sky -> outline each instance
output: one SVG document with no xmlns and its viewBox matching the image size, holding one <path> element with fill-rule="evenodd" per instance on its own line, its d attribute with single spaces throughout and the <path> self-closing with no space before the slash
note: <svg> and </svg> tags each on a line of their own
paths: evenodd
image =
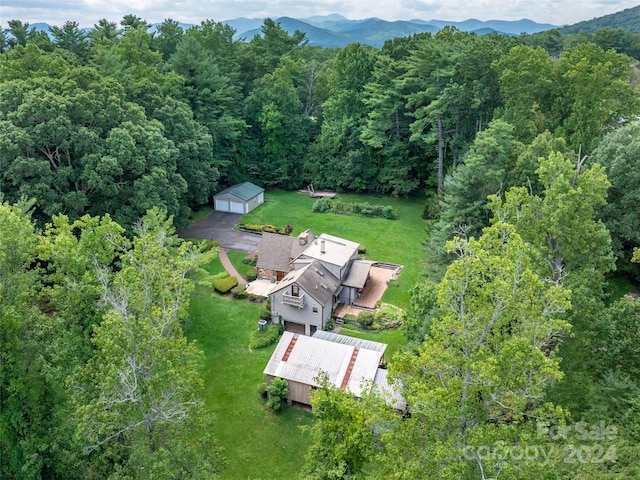
<svg viewBox="0 0 640 480">
<path fill-rule="evenodd" d="M 519 20 L 525 18 L 558 26 L 572 24 L 617 12 L 638 5 L 640 0 L 321 0 L 180 0 L 176 1 L 166 0 L 0 0 L 0 24 L 6 29 L 8 20 L 17 19 L 31 24 L 41 22 L 60 26 L 67 20 L 78 22 L 80 27 L 91 27 L 103 18 L 119 23 L 125 14 L 135 14 L 150 23 L 159 23 L 168 18 L 186 23 L 198 24 L 207 18 L 218 22 L 241 17 L 250 18 L 277 18 L 283 16 L 299 18 L 336 13 L 350 19 L 360 19 L 376 17 L 388 20 L 432 19 L 458 21 L 474 18 L 480 20 Z"/>
</svg>

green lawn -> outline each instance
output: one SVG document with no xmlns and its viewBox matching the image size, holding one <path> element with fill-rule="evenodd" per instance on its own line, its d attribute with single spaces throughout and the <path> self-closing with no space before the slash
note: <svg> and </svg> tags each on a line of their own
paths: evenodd
<svg viewBox="0 0 640 480">
<path fill-rule="evenodd" d="M 308 425 L 312 420 L 311 414 L 303 409 L 286 407 L 282 413 L 277 415 L 268 410 L 257 392 L 259 384 L 265 381 L 263 371 L 274 347 L 249 352 L 248 344 L 251 331 L 257 327 L 258 313 L 262 305 L 228 299 L 211 293 L 209 288 L 200 286 L 192 297 L 186 331 L 188 338 L 196 341 L 205 354 L 206 360 L 202 373 L 205 383 L 205 402 L 216 414 L 216 438 L 224 449 L 229 464 L 220 477 L 231 480 L 241 479 L 262 480 L 296 478 L 307 446 L 299 429 L 300 425 Z M 215 271 L 215 265 L 209 269 Z"/>
<path fill-rule="evenodd" d="M 412 200 L 345 194 L 340 194 L 338 198 L 341 201 L 389 205 L 398 210 L 399 220 L 391 220 L 339 215 L 328 213 L 321 214 L 312 212 L 313 198 L 296 192 L 268 191 L 265 195 L 265 204 L 241 218 L 242 223 L 270 224 L 282 227 L 290 224 L 294 227 L 293 236 L 309 228 L 317 234 L 326 233 L 357 242 L 367 249 L 364 256 L 369 259 L 401 264 L 404 266 L 398 287 L 388 289 L 382 300 L 405 309 L 409 304 L 409 289 L 418 280 L 424 265 L 425 254 L 422 245 L 426 237 L 426 224 L 421 218 L 424 202 L 420 200 Z"/>
<path fill-rule="evenodd" d="M 308 444 L 298 427 L 312 423 L 312 415 L 304 409 L 287 407 L 277 415 L 268 410 L 257 392 L 258 386 L 265 381 L 263 371 L 274 347 L 253 351 L 248 348 L 251 332 L 257 328 L 258 315 L 263 306 L 220 296 L 212 293 L 210 288 L 200 285 L 192 296 L 186 330 L 188 338 L 196 341 L 205 354 L 206 359 L 202 374 L 205 381 L 205 402 L 215 412 L 217 420 L 216 436 L 230 464 L 220 476 L 230 480 L 287 479 L 296 478 Z M 263 206 L 242 218 L 245 223 L 270 223 L 278 226 L 293 225 L 295 235 L 308 228 L 317 233 L 327 233 L 358 242 L 367 249 L 366 258 L 405 265 L 398 285 L 390 287 L 385 294 L 384 301 L 405 308 L 409 302 L 409 288 L 419 277 L 423 264 L 424 254 L 421 246 L 425 236 L 425 225 L 421 218 L 422 202 L 418 201 L 345 195 L 339 197 L 343 201 L 378 203 L 392 206 L 398 210 L 400 219 L 396 221 L 313 213 L 311 209 L 314 200 L 306 196 L 288 192 L 268 192 Z M 341 334 L 378 341 L 388 344 L 385 356 L 387 361 L 406 343 L 399 330 L 363 331 L 347 328 L 342 327 Z M 229 258 L 242 275 L 250 267 L 242 263 L 245 253 L 229 251 Z M 216 259 L 204 268 L 211 276 L 224 270 L 220 261 Z"/>
<path fill-rule="evenodd" d="M 247 257 L 247 253 L 243 252 L 235 251 L 228 251 L 227 253 L 230 261 L 232 264 L 241 275 L 246 278 L 247 272 L 254 267 L 251 265 L 243 263 L 242 260 Z"/>
</svg>

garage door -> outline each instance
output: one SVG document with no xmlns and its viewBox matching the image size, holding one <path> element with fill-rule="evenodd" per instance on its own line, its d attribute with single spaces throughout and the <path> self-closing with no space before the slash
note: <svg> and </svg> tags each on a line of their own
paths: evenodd
<svg viewBox="0 0 640 480">
<path fill-rule="evenodd" d="M 216 199 L 215 202 L 215 210 L 218 211 L 229 212 L 229 203 L 231 203 L 227 200 L 222 200 Z"/>
<path fill-rule="evenodd" d="M 284 326 L 285 330 L 290 332 L 304 335 L 305 333 L 305 326 L 306 325 L 288 321 L 284 321 Z"/>
<path fill-rule="evenodd" d="M 240 202 L 238 202 L 230 201 L 230 211 L 234 213 L 245 213 L 244 208 L 244 203 Z"/>
</svg>

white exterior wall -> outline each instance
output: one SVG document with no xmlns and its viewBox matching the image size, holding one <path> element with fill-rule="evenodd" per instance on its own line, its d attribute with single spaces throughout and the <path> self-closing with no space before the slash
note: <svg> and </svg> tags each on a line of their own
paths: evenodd
<svg viewBox="0 0 640 480">
<path fill-rule="evenodd" d="M 247 206 L 244 201 L 230 194 L 225 194 L 215 198 L 215 210 L 225 212 L 238 213 L 242 214 L 247 213 Z"/>
</svg>

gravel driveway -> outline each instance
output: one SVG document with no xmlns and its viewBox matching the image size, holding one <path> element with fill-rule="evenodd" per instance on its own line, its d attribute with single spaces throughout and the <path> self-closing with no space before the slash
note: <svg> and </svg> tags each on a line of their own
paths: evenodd
<svg viewBox="0 0 640 480">
<path fill-rule="evenodd" d="M 235 231 L 234 227 L 242 215 L 233 213 L 214 211 L 205 218 L 194 223 L 184 230 L 178 233 L 181 238 L 202 239 L 214 240 L 219 242 L 222 248 L 250 253 L 258 249 L 262 235 L 250 233 Z"/>
</svg>

